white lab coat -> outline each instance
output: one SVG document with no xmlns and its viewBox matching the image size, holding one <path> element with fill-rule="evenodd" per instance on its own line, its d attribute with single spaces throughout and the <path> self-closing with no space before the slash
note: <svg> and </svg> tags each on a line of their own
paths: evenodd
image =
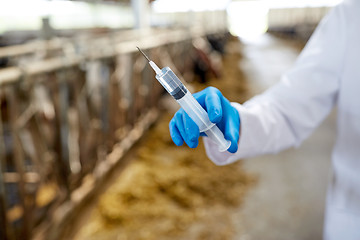
<svg viewBox="0 0 360 240">
<path fill-rule="evenodd" d="M 232 102 L 239 112 L 241 121 L 241 133 L 239 143 L 239 150 L 234 154 L 226 153 L 220 153 L 209 139 L 204 139 L 207 154 L 212 161 L 219 166 L 231 163 L 239 159 L 270 153 L 276 153 L 287 148 L 300 145 L 326 117 L 336 105 L 338 109 L 337 134 L 337 141 L 332 154 L 333 178 L 329 185 L 325 221 L 324 238 L 328 240 L 336 240 L 343 239 L 360 240 L 360 1 L 354 0 L 346 0 L 336 7 L 324 18 L 297 60 L 293 68 L 283 76 L 281 82 L 260 95 L 253 98 L 242 105 Z"/>
</svg>

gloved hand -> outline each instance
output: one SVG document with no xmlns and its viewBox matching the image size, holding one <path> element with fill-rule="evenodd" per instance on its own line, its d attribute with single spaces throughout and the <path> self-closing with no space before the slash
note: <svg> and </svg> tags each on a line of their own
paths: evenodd
<svg viewBox="0 0 360 240">
<path fill-rule="evenodd" d="M 209 118 L 211 122 L 216 123 L 219 128 L 224 134 L 224 138 L 231 141 L 231 145 L 228 150 L 229 152 L 234 153 L 238 150 L 238 145 L 240 126 L 240 118 L 238 112 L 222 94 L 219 90 L 213 87 L 209 87 L 193 95 L 200 104 L 208 113 Z M 200 135 L 199 129 L 195 122 L 191 119 L 185 111 L 182 108 L 176 112 L 169 124 L 170 134 L 173 141 L 177 146 L 181 146 L 185 140 L 188 146 L 192 148 L 197 147 L 199 142 L 198 139 Z M 201 132 L 201 136 L 205 136 L 205 134 Z"/>
</svg>

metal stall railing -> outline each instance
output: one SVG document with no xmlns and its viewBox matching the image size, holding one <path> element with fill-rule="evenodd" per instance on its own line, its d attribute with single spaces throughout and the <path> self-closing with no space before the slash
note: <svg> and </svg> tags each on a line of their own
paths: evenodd
<svg viewBox="0 0 360 240">
<path fill-rule="evenodd" d="M 106 175 L 158 116 L 158 101 L 163 89 L 154 79 L 145 61 L 136 50 L 135 46 L 139 46 L 161 65 L 171 65 L 173 59 L 179 74 L 186 70 L 185 59 L 192 47 L 191 39 L 211 33 L 208 29 L 194 29 L 164 30 L 149 31 L 144 38 L 143 34 L 134 40 L 120 41 L 120 35 L 81 42 L 68 42 L 61 48 L 63 54 L 41 60 L 24 62 L 19 66 L 0 69 L 0 203 L 1 239 L 56 239 L 61 224 L 69 217 L 76 206 L 82 203 L 95 187 L 99 186 Z M 166 63 L 161 61 L 166 58 Z M 78 51 L 80 45 L 82 50 Z"/>
</svg>

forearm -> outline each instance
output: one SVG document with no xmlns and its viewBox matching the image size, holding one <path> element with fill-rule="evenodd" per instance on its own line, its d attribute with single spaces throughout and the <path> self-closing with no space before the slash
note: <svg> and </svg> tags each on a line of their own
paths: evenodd
<svg viewBox="0 0 360 240">
<path fill-rule="evenodd" d="M 208 156 L 216 165 L 226 165 L 243 158 L 248 158 L 263 154 L 276 153 L 286 148 L 298 145 L 299 141 L 284 117 L 272 106 L 270 106 L 268 102 L 255 101 L 256 99 L 247 104 L 241 105 L 237 103 L 231 103 L 238 111 L 241 119 L 240 136 L 238 144 L 238 151 L 233 154 L 227 152 L 223 153 L 217 151 L 213 143 L 204 136 L 204 142 Z"/>
<path fill-rule="evenodd" d="M 207 153 L 210 159 L 217 165 L 223 165 L 231 163 L 242 158 L 247 158 L 259 155 L 275 153 L 290 147 L 295 147 L 301 144 L 324 119 L 329 113 L 335 104 L 338 87 L 338 81 L 336 81 L 336 77 L 331 81 L 323 75 L 324 82 L 320 81 L 318 83 L 308 84 L 304 81 L 298 81 L 295 77 L 289 81 L 291 74 L 285 76 L 281 82 L 264 93 L 251 99 L 243 105 L 236 103 L 231 104 L 238 110 L 240 118 L 240 136 L 238 144 L 238 150 L 235 154 L 217 152 L 208 139 L 204 138 Z"/>
</svg>

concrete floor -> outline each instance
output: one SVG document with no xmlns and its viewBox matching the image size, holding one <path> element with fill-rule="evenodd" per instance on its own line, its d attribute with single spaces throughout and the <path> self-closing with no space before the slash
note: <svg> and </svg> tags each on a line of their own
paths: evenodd
<svg viewBox="0 0 360 240">
<path fill-rule="evenodd" d="M 250 190 L 242 207 L 234 212 L 233 219 L 238 229 L 238 240 L 256 240 L 260 239 L 269 240 L 303 240 L 322 239 L 322 233 L 326 190 L 330 172 L 331 160 L 330 160 L 332 148 L 335 141 L 335 133 L 336 117 L 334 111 L 319 128 L 297 149 L 291 149 L 276 155 L 270 155 L 244 160 L 244 168 L 251 173 L 259 174 L 259 181 L 257 186 Z M 279 81 L 280 75 L 290 68 L 299 53 L 299 48 L 286 41 L 277 39 L 268 35 L 264 35 L 256 41 L 246 43 L 242 50 L 245 58 L 238 64 L 249 80 L 251 88 L 253 94 L 257 94 Z"/>
</svg>

